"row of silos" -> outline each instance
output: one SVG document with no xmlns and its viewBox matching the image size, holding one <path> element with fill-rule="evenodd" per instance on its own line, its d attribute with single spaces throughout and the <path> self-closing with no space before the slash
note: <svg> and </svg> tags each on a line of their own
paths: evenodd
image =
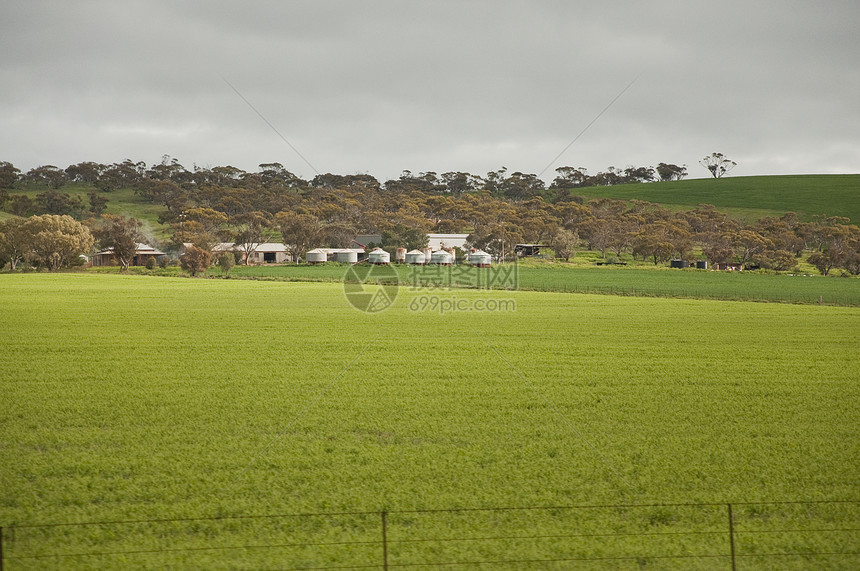
<svg viewBox="0 0 860 571">
<path fill-rule="evenodd" d="M 404 257 L 405 263 L 411 265 L 423 265 L 427 264 L 446 265 L 452 265 L 454 260 L 453 254 L 445 250 L 439 250 L 433 253 L 429 248 L 424 251 L 415 249 L 406 253 Z"/>
<path fill-rule="evenodd" d="M 428 264 L 445 265 L 452 265 L 455 259 L 454 254 L 446 250 L 439 250 L 434 252 L 430 252 L 429 257 L 427 253 L 419 250 L 413 250 L 406 253 L 404 258 L 405 264 L 416 265 Z M 468 256 L 467 260 L 469 264 L 478 267 L 489 267 L 491 264 L 491 255 L 481 250 L 474 250 Z"/>
<path fill-rule="evenodd" d="M 353 264 L 358 262 L 358 251 L 346 249 L 339 250 L 332 252 L 326 249 L 318 248 L 305 253 L 305 261 L 310 264 L 324 263 L 332 259 L 340 263 L 344 263 Z"/>
<path fill-rule="evenodd" d="M 423 251 L 417 249 L 407 252 L 398 251 L 398 260 L 411 265 L 452 265 L 456 259 L 452 252 L 445 250 L 432 251 L 428 248 Z M 474 250 L 468 254 L 468 264 L 478 267 L 489 267 L 491 263 L 491 255 L 481 250 Z M 390 264 L 390 253 L 380 248 L 376 248 L 368 254 L 367 259 L 368 263 L 376 265 Z M 305 261 L 311 264 L 322 263 L 328 261 L 328 251 L 320 248 L 306 252 Z M 336 262 L 353 264 L 358 262 L 358 252 L 353 250 L 342 250 L 335 253 Z"/>
</svg>

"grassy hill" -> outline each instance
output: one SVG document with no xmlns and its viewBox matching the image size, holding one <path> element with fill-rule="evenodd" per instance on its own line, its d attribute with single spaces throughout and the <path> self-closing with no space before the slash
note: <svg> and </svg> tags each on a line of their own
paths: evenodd
<svg viewBox="0 0 860 571">
<path fill-rule="evenodd" d="M 575 193 L 588 198 L 607 197 L 627 200 L 636 199 L 659 203 L 673 209 L 689 209 L 703 203 L 712 204 L 740 219 L 753 221 L 763 216 L 780 215 L 789 211 L 795 212 L 804 219 L 809 219 L 815 214 L 849 217 L 854 224 L 860 222 L 860 174 L 842 175 L 796 175 L 741 177 L 729 177 L 721 179 L 699 179 L 668 182 L 647 183 L 576 189 Z"/>
<path fill-rule="evenodd" d="M 166 239 L 170 233 L 168 228 L 161 226 L 158 222 L 158 217 L 166 210 L 163 206 L 151 203 L 139 196 L 131 189 L 120 189 L 101 195 L 109 200 L 106 209 L 107 214 L 119 214 L 134 217 L 142 221 L 157 239 Z M 94 189 L 90 184 L 70 184 L 59 188 L 58 192 L 80 197 L 85 204 L 89 204 L 87 194 Z M 35 199 L 38 194 L 46 191 L 46 187 L 34 187 L 30 188 L 16 188 L 9 194 L 23 194 Z M 0 221 L 12 216 L 5 212 L 0 212 Z"/>
</svg>

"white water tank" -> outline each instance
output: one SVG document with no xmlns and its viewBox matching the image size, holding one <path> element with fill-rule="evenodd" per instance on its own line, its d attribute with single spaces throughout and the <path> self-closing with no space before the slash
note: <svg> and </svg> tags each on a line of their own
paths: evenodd
<svg viewBox="0 0 860 571">
<path fill-rule="evenodd" d="M 416 265 L 421 265 L 425 264 L 426 260 L 425 253 L 417 249 L 407 252 L 405 256 L 405 260 L 407 264 Z"/>
<path fill-rule="evenodd" d="M 356 251 L 349 250 L 345 251 L 341 251 L 337 252 L 336 256 L 336 260 L 341 263 L 347 263 L 352 264 L 357 263 L 358 259 L 358 254 Z"/>
<path fill-rule="evenodd" d="M 468 255 L 468 260 L 471 265 L 479 267 L 489 267 L 491 263 L 491 255 L 484 251 L 480 250 L 475 250 Z"/>
<path fill-rule="evenodd" d="M 368 263 L 378 265 L 390 263 L 390 254 L 381 248 L 378 247 L 369 253 L 368 258 Z"/>
<path fill-rule="evenodd" d="M 399 263 L 404 263 L 405 261 L 407 251 L 406 249 L 401 247 L 402 248 L 397 248 L 396 253 L 396 262 Z"/>
<path fill-rule="evenodd" d="M 439 250 L 432 253 L 429 264 L 448 265 L 452 265 L 453 261 L 453 256 L 448 252 L 444 250 Z"/>
<path fill-rule="evenodd" d="M 316 249 L 306 252 L 305 257 L 305 261 L 310 264 L 323 263 L 327 261 L 327 253 L 323 250 L 319 249 Z"/>
</svg>

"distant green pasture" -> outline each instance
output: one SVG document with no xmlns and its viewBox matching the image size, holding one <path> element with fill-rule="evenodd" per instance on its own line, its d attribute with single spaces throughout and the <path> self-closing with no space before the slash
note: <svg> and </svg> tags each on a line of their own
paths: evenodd
<svg viewBox="0 0 860 571">
<path fill-rule="evenodd" d="M 518 267 L 516 288 L 532 290 L 662 297 L 678 297 L 799 303 L 818 303 L 820 296 L 822 303 L 841 305 L 860 305 L 860 279 L 833 276 L 772 274 L 753 272 L 720 272 L 690 269 L 680 270 L 667 268 L 585 267 L 546 261 L 538 263 L 528 261 Z M 341 281 L 348 266 L 332 263 L 323 265 L 238 266 L 231 270 L 231 276 L 304 281 Z M 443 279 L 451 278 L 465 286 L 490 283 L 496 269 L 476 271 L 485 277 L 479 280 L 474 269 L 468 271 L 428 266 L 424 269 L 407 266 L 395 266 L 398 270 L 401 282 L 408 284 L 418 279 L 429 280 L 431 276 L 441 275 Z M 211 276 L 222 275 L 217 267 L 209 270 Z M 503 290 L 509 283 L 503 282 Z"/>
<path fill-rule="evenodd" d="M 855 224 L 860 223 L 860 174 L 840 175 L 794 175 L 741 177 L 729 176 L 719 179 L 701 179 L 572 189 L 573 193 L 589 198 L 608 197 L 626 200 L 636 199 L 659 203 L 671 208 L 688 210 L 702 204 L 711 204 L 733 216 L 752 222 L 763 216 L 778 216 L 792 210 L 808 221 L 813 215 L 838 216 L 848 217 Z"/>
</svg>

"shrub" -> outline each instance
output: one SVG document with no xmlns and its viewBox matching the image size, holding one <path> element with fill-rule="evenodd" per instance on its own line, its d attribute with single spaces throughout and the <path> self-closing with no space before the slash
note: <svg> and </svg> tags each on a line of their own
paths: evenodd
<svg viewBox="0 0 860 571">
<path fill-rule="evenodd" d="M 192 246 L 187 249 L 185 254 L 180 257 L 180 266 L 193 277 L 199 273 L 204 272 L 211 264 L 211 252 L 194 246 Z"/>
<path fill-rule="evenodd" d="M 230 252 L 223 252 L 219 257 L 219 265 L 223 272 L 225 278 L 229 277 L 230 270 L 234 267 L 235 263 L 235 258 L 234 253 Z"/>
</svg>

